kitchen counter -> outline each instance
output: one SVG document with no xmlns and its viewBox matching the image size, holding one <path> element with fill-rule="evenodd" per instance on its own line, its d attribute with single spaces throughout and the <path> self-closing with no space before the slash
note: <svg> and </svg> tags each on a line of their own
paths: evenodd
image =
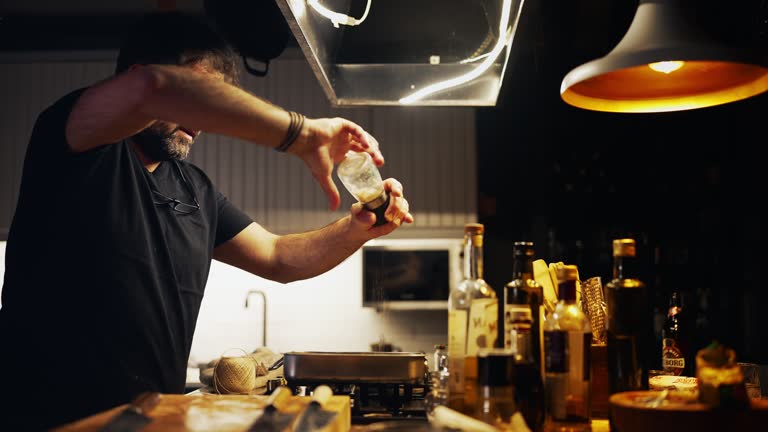
<svg viewBox="0 0 768 432">
<path fill-rule="evenodd" d="M 606 419 L 594 419 L 591 423 L 591 432 L 609 432 L 610 428 L 609 425 L 609 421 Z M 353 425 L 350 430 L 350 432 L 368 432 L 371 430 L 370 427 L 372 425 Z"/>
<path fill-rule="evenodd" d="M 162 394 L 159 403 L 149 414 L 153 421 L 142 432 L 176 432 L 209 431 L 223 432 L 232 431 L 244 431 L 260 415 L 268 396 L 244 395 L 216 395 L 197 391 L 187 395 Z M 337 413 L 331 424 L 323 432 L 361 432 L 373 430 L 376 424 L 368 425 L 352 425 L 350 400 L 349 396 L 332 396 L 325 405 L 325 409 Z M 52 432 L 87 432 L 96 431 L 102 426 L 125 409 L 127 405 L 123 405 L 57 428 Z M 293 396 L 285 403 L 283 412 L 297 414 L 303 410 L 310 401 L 310 397 L 302 396 Z M 604 419 L 592 420 L 592 432 L 609 432 L 608 421 Z"/>
<path fill-rule="evenodd" d="M 609 432 L 610 430 L 607 419 L 596 419 L 592 421 L 592 432 Z M 367 432 L 371 431 L 371 425 L 353 425 L 349 432 Z M 385 429 L 376 429 L 382 431 Z"/>
<path fill-rule="evenodd" d="M 221 432 L 246 430 L 261 413 L 266 404 L 267 396 L 241 395 L 220 395 L 199 393 L 191 395 L 161 394 L 159 403 L 148 413 L 152 420 L 141 432 L 176 432 L 209 431 Z M 336 413 L 328 427 L 323 429 L 324 432 L 345 432 L 351 430 L 351 410 L 349 397 L 333 395 L 324 405 L 325 410 Z M 128 405 L 123 405 L 54 429 L 53 432 L 89 432 L 97 430 L 125 409 Z M 309 403 L 311 398 L 307 396 L 292 396 L 283 405 L 282 413 L 298 415 Z"/>
</svg>

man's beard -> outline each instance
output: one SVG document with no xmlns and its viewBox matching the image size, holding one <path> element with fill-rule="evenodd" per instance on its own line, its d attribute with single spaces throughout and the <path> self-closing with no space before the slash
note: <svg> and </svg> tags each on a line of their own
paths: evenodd
<svg viewBox="0 0 768 432">
<path fill-rule="evenodd" d="M 153 161 L 159 162 L 173 160 L 184 160 L 188 155 L 192 143 L 176 135 L 176 132 L 181 129 L 178 126 L 169 132 L 163 130 L 155 124 L 150 126 L 133 136 L 133 139 L 146 157 Z"/>
</svg>

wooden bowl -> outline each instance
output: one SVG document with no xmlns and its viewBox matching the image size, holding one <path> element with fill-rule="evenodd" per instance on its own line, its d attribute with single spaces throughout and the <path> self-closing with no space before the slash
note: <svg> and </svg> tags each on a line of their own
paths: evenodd
<svg viewBox="0 0 768 432">
<path fill-rule="evenodd" d="M 696 402 L 687 402 L 683 399 L 675 400 L 667 400 L 658 407 L 648 407 L 648 401 L 662 392 L 658 391 L 633 391 L 613 394 L 609 399 L 612 419 L 615 429 L 621 432 L 650 431 L 657 432 L 669 430 L 682 431 L 750 431 L 768 430 L 768 400 L 752 400 L 751 409 L 736 410 L 718 409 Z"/>
</svg>

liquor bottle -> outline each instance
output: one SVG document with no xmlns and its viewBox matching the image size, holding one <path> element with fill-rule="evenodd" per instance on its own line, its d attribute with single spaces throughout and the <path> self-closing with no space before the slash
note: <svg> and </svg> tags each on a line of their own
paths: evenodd
<svg viewBox="0 0 768 432">
<path fill-rule="evenodd" d="M 666 373 L 675 375 L 692 376 L 689 346 L 686 332 L 682 303 L 678 291 L 673 291 L 671 295 L 665 323 L 662 329 L 662 368 Z"/>
<path fill-rule="evenodd" d="M 508 332 L 511 337 L 507 338 L 509 346 L 505 348 L 510 350 L 514 356 L 514 372 L 515 402 L 529 429 L 534 432 L 539 432 L 543 430 L 545 415 L 545 398 L 544 387 L 541 370 L 535 360 L 537 353 L 533 348 L 533 341 L 536 337 L 532 330 L 532 321 L 530 308 L 517 308 L 509 320 Z M 523 292 L 522 299 L 527 306 L 527 293 Z"/>
<path fill-rule="evenodd" d="M 646 283 L 637 278 L 636 243 L 633 238 L 613 239 L 613 278 L 606 286 L 607 317 L 606 322 L 607 346 L 607 361 L 609 388 L 610 393 L 648 389 L 648 368 L 642 355 L 650 348 L 648 341 L 652 327 L 652 313 L 648 306 Z"/>
<path fill-rule="evenodd" d="M 479 349 L 477 357 L 478 377 L 477 398 L 478 402 L 475 407 L 474 417 L 486 423 L 502 428 L 511 423 L 511 418 L 517 410 L 515 399 L 515 387 L 513 379 L 514 356 L 510 350 L 499 348 L 491 348 L 489 349 Z"/>
<path fill-rule="evenodd" d="M 494 346 L 497 333 L 497 313 L 498 307 L 495 292 L 483 278 L 483 247 L 484 225 L 476 223 L 465 224 L 463 251 L 463 280 L 449 293 L 448 306 L 448 347 L 450 408 L 473 416 L 477 395 L 477 354 L 480 348 L 490 348 Z"/>
<path fill-rule="evenodd" d="M 432 372 L 439 374 L 448 374 L 448 356 L 447 347 L 443 344 L 435 344 L 434 347 L 432 368 Z"/>
<path fill-rule="evenodd" d="M 436 407 L 448 405 L 448 398 L 449 394 L 448 385 L 448 380 L 450 375 L 448 371 L 448 356 L 445 344 L 436 344 L 434 348 L 432 365 L 429 375 L 429 391 L 426 395 L 424 401 L 425 410 L 428 420 L 434 421 L 434 412 Z"/>
<path fill-rule="evenodd" d="M 504 347 L 509 348 L 511 343 L 509 330 L 511 323 L 507 320 L 515 315 L 517 310 L 529 306 L 532 320 L 531 327 L 532 336 L 531 341 L 533 358 L 538 369 L 542 375 L 543 352 L 542 347 L 543 332 L 540 324 L 544 320 L 543 289 L 533 277 L 533 262 L 535 257 L 534 246 L 533 242 L 518 241 L 513 244 L 512 280 L 506 284 L 503 290 L 503 308 L 499 308 L 503 314 L 503 318 L 499 323 L 499 335 L 498 339 L 504 342 Z"/>
<path fill-rule="evenodd" d="M 591 430 L 591 383 L 590 348 L 592 336 L 590 322 L 576 301 L 576 285 L 578 278 L 578 268 L 574 265 L 564 265 L 557 270 L 559 300 L 553 313 L 546 317 L 544 324 L 545 362 L 545 381 L 547 421 L 554 430 L 587 431 Z"/>
</svg>

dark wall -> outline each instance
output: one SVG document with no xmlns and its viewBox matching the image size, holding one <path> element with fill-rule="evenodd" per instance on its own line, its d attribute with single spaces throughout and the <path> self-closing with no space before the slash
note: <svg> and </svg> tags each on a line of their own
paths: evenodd
<svg viewBox="0 0 768 432">
<path fill-rule="evenodd" d="M 644 266 L 642 277 L 649 285 L 656 309 L 665 313 L 668 294 L 674 288 L 682 291 L 685 309 L 697 349 L 716 339 L 735 348 L 739 359 L 768 364 L 768 344 L 757 314 L 768 298 L 762 274 L 765 267 L 766 232 L 761 200 L 765 194 L 765 131 L 768 114 L 768 95 L 713 108 L 661 114 L 612 114 L 582 110 L 565 104 L 559 97 L 560 80 L 571 68 L 606 54 L 624 34 L 634 14 L 637 1 L 592 0 L 588 1 L 528 0 L 524 9 L 498 106 L 478 111 L 480 222 L 487 224 L 486 277 L 498 293 L 510 277 L 512 241 L 534 240 L 538 256 L 549 262 L 561 261 L 579 265 L 581 279 L 599 275 L 605 284 L 611 276 L 611 239 L 621 236 L 635 236 Z M 711 34 L 730 44 L 767 46 L 761 17 L 765 17 L 765 1 L 740 2 L 739 8 L 724 9 L 713 2 L 704 2 L 689 11 Z M 652 367 L 660 367 L 660 355 L 651 353 Z"/>
</svg>

